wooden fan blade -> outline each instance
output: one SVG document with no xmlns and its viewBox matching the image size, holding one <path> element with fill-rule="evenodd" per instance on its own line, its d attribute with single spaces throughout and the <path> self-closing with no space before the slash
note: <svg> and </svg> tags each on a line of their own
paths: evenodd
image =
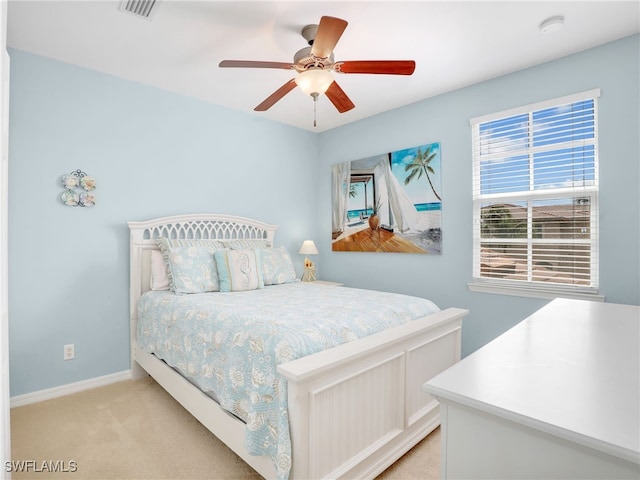
<svg viewBox="0 0 640 480">
<path fill-rule="evenodd" d="M 311 54 L 319 58 L 328 58 L 332 54 L 333 50 L 348 24 L 346 21 L 338 18 L 327 16 L 322 16 L 312 45 Z"/>
<path fill-rule="evenodd" d="M 326 95 L 340 113 L 343 113 L 350 110 L 356 107 L 346 94 L 334 80 L 327 90 Z"/>
<path fill-rule="evenodd" d="M 224 60 L 220 62 L 219 67 L 228 68 L 262 68 L 285 69 L 292 69 L 293 67 L 292 63 L 276 62 L 254 61 L 232 60 Z"/>
<path fill-rule="evenodd" d="M 255 111 L 266 111 L 278 101 L 288 93 L 296 87 L 295 79 L 291 79 L 267 98 L 264 101 L 254 108 Z"/>
<path fill-rule="evenodd" d="M 403 75 L 410 75 L 414 73 L 415 67 L 415 61 L 411 60 L 368 60 L 363 61 L 351 61 L 337 62 L 335 66 L 335 70 L 342 73 L 353 74 L 380 74 Z"/>
</svg>

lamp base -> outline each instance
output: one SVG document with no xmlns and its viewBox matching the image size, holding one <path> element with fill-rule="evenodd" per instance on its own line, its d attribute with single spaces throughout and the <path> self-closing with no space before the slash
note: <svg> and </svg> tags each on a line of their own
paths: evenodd
<svg viewBox="0 0 640 480">
<path fill-rule="evenodd" d="M 304 270 L 301 281 L 306 282 L 311 282 L 316 281 L 316 269 L 313 267 L 304 267 Z"/>
</svg>

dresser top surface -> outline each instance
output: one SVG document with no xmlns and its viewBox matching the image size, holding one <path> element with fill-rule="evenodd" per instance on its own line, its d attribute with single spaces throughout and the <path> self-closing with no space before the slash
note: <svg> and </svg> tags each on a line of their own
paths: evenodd
<svg viewBox="0 0 640 480">
<path fill-rule="evenodd" d="M 578 300 L 556 299 L 502 335 L 425 384 L 425 389 L 442 400 L 455 402 L 518 422 L 607 452 L 637 463 L 640 452 L 640 307 Z"/>
</svg>

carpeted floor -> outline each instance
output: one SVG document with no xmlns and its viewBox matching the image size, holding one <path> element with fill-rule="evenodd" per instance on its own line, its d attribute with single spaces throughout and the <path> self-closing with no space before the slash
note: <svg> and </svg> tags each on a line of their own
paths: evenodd
<svg viewBox="0 0 640 480">
<path fill-rule="evenodd" d="M 12 458 L 17 468 L 12 477 L 16 480 L 33 479 L 150 479 L 261 479 L 259 475 L 207 430 L 151 379 L 147 378 L 139 381 L 127 381 L 22 407 L 11 409 Z M 381 475 L 378 479 L 439 479 L 440 453 L 440 430 L 437 429 Z M 16 461 L 31 462 L 17 466 Z M 59 470 L 52 474 L 48 470 Z"/>
</svg>

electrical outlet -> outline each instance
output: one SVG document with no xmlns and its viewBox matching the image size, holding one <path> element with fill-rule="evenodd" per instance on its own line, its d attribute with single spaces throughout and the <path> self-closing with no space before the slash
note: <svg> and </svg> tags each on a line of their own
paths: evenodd
<svg viewBox="0 0 640 480">
<path fill-rule="evenodd" d="M 64 360 L 67 360 L 74 359 L 75 355 L 74 346 L 74 344 L 66 344 L 68 345 L 64 345 Z"/>
</svg>

